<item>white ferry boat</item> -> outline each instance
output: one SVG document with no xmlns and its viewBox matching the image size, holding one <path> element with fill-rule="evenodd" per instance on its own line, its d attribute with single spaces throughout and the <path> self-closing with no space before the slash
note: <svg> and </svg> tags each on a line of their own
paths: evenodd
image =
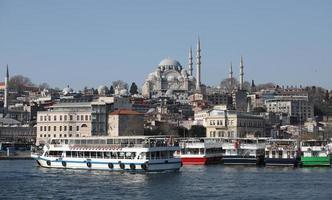
<svg viewBox="0 0 332 200">
<path fill-rule="evenodd" d="M 209 138 L 188 138 L 184 139 L 180 139 L 179 144 L 181 148 L 181 151 L 174 152 L 176 157 L 180 157 L 183 164 L 184 165 L 199 165 L 212 164 L 221 163 L 222 159 L 222 143 L 219 141 L 215 139 Z"/>
<path fill-rule="evenodd" d="M 51 139 L 50 143 L 46 144 L 41 155 L 36 154 L 32 154 L 32 158 L 34 158 L 41 167 L 52 168 L 89 169 L 123 171 L 134 171 L 136 172 L 145 171 L 149 172 L 154 171 L 174 171 L 179 170 L 182 165 L 181 163 L 181 159 L 174 157 L 174 152 L 181 150 L 178 144 L 174 143 L 172 137 L 149 137 L 143 136 L 141 137 L 90 137 L 63 139 Z"/>
<path fill-rule="evenodd" d="M 297 140 L 293 139 L 269 139 L 267 142 L 265 149 L 265 165 L 268 166 L 297 166 L 299 160 L 299 156 L 297 152 L 298 150 Z"/>
<path fill-rule="evenodd" d="M 235 164 L 244 165 L 259 165 L 264 163 L 264 155 L 266 139 L 254 138 L 222 138 L 223 158 L 223 163 L 226 165 L 237 165 Z"/>
</svg>

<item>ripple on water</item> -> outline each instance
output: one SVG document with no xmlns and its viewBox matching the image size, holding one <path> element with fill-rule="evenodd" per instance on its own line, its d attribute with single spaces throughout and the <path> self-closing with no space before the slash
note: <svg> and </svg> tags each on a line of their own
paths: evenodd
<svg viewBox="0 0 332 200">
<path fill-rule="evenodd" d="M 166 199 L 170 200 L 201 199 L 315 199 L 331 199 L 332 195 L 332 168 L 297 168 L 267 167 L 263 168 L 259 167 L 229 166 L 216 165 L 206 166 L 184 166 L 180 172 L 164 173 L 127 173 L 103 171 L 75 170 L 49 169 L 37 167 L 34 161 L 25 160 L 23 161 L 0 161 L 0 189 L 1 199 L 89 199 L 93 198 L 124 199 Z"/>
</svg>

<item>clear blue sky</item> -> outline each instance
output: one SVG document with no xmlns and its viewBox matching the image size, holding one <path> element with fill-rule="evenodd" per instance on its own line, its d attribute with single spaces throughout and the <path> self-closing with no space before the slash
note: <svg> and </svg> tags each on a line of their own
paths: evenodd
<svg viewBox="0 0 332 200">
<path fill-rule="evenodd" d="M 78 90 L 85 86 L 94 87 L 103 84 L 110 85 L 112 81 L 120 79 L 129 82 L 135 81 L 138 85 L 142 84 L 147 75 L 154 70 L 163 58 L 170 57 L 179 60 L 182 65 L 186 67 L 189 46 L 195 47 L 197 36 L 201 37 L 202 55 L 202 82 L 208 85 L 216 85 L 228 75 L 228 65 L 232 60 L 235 75 L 238 76 L 240 55 L 244 55 L 245 73 L 245 80 L 250 81 L 254 79 L 256 83 L 274 82 L 281 85 L 319 85 L 332 90 L 332 1 L 308 0 L 259 1 L 185 0 L 142 1 L 130 0 L 107 1 L 65 0 L 58 1 L 44 0 L 0 0 L 0 75 L 4 76 L 5 66 L 9 63 L 11 75 L 21 74 L 31 78 L 34 83 L 48 82 L 51 86 L 62 88 L 68 84 Z"/>
</svg>

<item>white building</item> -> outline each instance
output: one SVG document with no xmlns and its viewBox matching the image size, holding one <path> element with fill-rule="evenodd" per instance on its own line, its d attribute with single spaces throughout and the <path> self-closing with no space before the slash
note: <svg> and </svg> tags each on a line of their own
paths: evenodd
<svg viewBox="0 0 332 200">
<path fill-rule="evenodd" d="M 37 112 L 37 137 L 36 144 L 43 144 L 51 138 L 59 138 L 82 137 L 91 136 L 91 107 L 90 102 L 81 102 L 79 103 L 61 103 L 54 105 L 47 111 L 41 111 Z"/>
<path fill-rule="evenodd" d="M 314 111 L 313 104 L 311 104 L 308 100 L 307 96 L 276 96 L 275 99 L 270 99 L 265 101 L 265 104 L 268 112 L 280 113 L 284 113 L 288 115 L 290 117 L 302 122 L 306 121 L 310 118 L 314 118 Z"/>
</svg>

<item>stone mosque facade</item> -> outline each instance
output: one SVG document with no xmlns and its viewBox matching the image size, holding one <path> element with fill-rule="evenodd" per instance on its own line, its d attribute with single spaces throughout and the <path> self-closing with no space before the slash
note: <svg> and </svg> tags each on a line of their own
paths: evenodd
<svg viewBox="0 0 332 200">
<path fill-rule="evenodd" d="M 185 99 L 191 94 L 195 92 L 199 92 L 201 88 L 200 67 L 201 63 L 200 48 L 200 43 L 199 39 L 197 43 L 196 66 L 196 77 L 194 77 L 193 72 L 193 64 L 192 49 L 189 50 L 188 69 L 183 68 L 179 61 L 170 58 L 166 58 L 161 61 L 158 66 L 156 70 L 148 75 L 144 82 L 142 89 L 142 95 L 147 98 L 156 97 L 169 97 L 179 99 Z"/>
</svg>

